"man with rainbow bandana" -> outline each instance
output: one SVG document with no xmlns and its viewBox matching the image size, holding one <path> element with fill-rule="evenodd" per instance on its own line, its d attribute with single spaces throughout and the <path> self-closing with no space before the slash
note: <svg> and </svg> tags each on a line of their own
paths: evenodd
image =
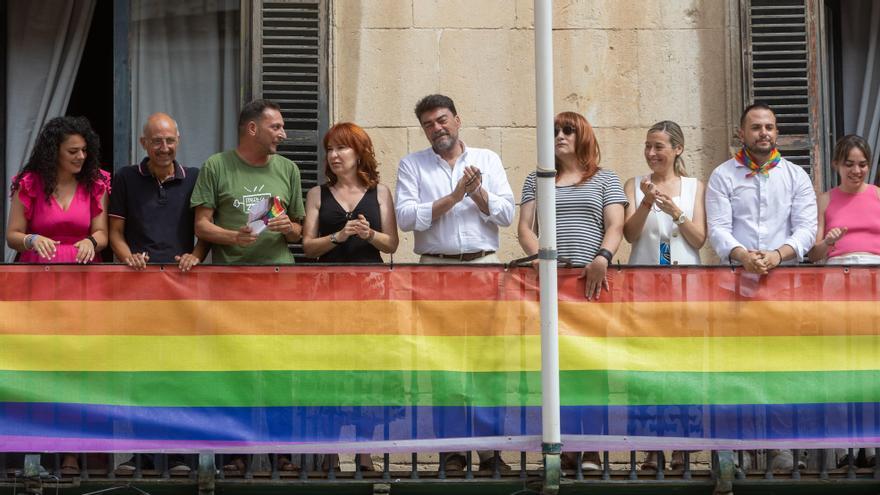
<svg viewBox="0 0 880 495">
<path fill-rule="evenodd" d="M 721 164 L 713 172 L 707 185 L 706 208 L 710 244 L 723 262 L 740 263 L 748 273 L 764 275 L 777 266 L 787 261 L 794 263 L 803 259 L 815 240 L 817 227 L 817 209 L 816 196 L 809 177 L 801 167 L 784 159 L 776 148 L 778 132 L 775 113 L 765 103 L 755 103 L 746 108 L 741 117 L 738 135 L 744 146 L 733 158 Z"/>
<path fill-rule="evenodd" d="M 709 180 L 706 193 L 706 210 L 710 244 L 723 262 L 740 263 L 749 274 L 763 275 L 784 262 L 796 263 L 804 257 L 816 238 L 817 222 L 817 209 L 816 196 L 809 177 L 801 167 L 782 158 L 776 147 L 778 132 L 775 113 L 765 103 L 755 103 L 746 108 L 741 116 L 738 134 L 743 146 L 733 158 L 717 166 Z M 775 449 L 767 452 L 767 464 L 772 471 L 791 471 L 794 460 L 790 450 Z M 744 454 L 744 468 L 750 468 L 754 450 Z M 798 459 L 799 468 L 806 468 L 805 463 Z"/>
</svg>

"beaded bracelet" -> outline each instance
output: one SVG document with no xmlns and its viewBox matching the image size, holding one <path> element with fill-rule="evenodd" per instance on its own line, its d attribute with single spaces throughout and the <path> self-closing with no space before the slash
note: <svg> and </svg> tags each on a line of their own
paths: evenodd
<svg viewBox="0 0 880 495">
<path fill-rule="evenodd" d="M 36 237 L 36 234 L 29 234 L 25 236 L 23 243 L 26 250 L 33 250 L 34 248 L 33 242 Z"/>
</svg>

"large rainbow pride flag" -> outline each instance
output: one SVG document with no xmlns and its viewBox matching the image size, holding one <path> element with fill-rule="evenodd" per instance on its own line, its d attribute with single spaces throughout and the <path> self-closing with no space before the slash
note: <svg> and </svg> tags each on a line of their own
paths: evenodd
<svg viewBox="0 0 880 495">
<path fill-rule="evenodd" d="M 396 451 L 478 448 L 540 450 L 541 400 L 538 284 L 534 270 L 484 266 L 393 266 L 200 267 L 189 273 L 154 266 L 141 273 L 119 266 L 3 266 L 0 272 L 0 451 L 140 451 L 299 452 Z M 780 268 L 759 280 L 725 268 L 680 268 L 611 269 L 611 290 L 598 301 L 586 302 L 577 270 L 561 270 L 559 291 L 562 428 L 566 448 L 600 449 L 812 447 L 880 444 L 880 282 L 877 268 Z"/>
</svg>

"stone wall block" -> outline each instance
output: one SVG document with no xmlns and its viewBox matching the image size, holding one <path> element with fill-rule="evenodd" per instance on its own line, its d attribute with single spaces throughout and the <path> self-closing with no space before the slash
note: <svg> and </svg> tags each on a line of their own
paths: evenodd
<svg viewBox="0 0 880 495">
<path fill-rule="evenodd" d="M 727 7 L 726 2 L 717 0 L 665 0 L 661 2 L 656 2 L 659 6 L 660 26 L 665 29 L 723 29 L 725 24 L 725 12 Z"/>
<path fill-rule="evenodd" d="M 680 30 L 676 31 L 638 31 L 639 97 L 639 114 L 642 125 L 650 126 L 654 122 L 661 120 L 673 120 L 682 125 L 692 125 L 696 123 L 707 125 L 723 122 L 726 118 L 726 101 L 724 97 L 726 59 L 724 55 L 724 33 L 720 30 Z"/>
<path fill-rule="evenodd" d="M 488 29 L 509 28 L 514 26 L 516 15 L 515 3 L 510 0 L 414 0 L 413 8 L 414 16 L 414 23 L 416 27 L 438 28 L 465 28 Z"/>
<path fill-rule="evenodd" d="M 534 27 L 534 0 L 515 0 L 515 16 L 514 27 L 520 29 L 530 29 Z"/>
<path fill-rule="evenodd" d="M 532 31 L 524 30 L 443 30 L 440 40 L 440 90 L 453 98 L 464 126 L 513 126 L 534 125 L 535 115 L 534 51 Z"/>
<path fill-rule="evenodd" d="M 381 181 L 393 189 L 396 176 L 397 169 L 400 159 L 408 153 L 408 140 L 406 128 L 398 127 L 400 128 L 373 128 L 365 129 L 371 138 L 379 167 Z"/>
<path fill-rule="evenodd" d="M 554 31 L 554 87 L 555 111 L 575 111 L 585 115 L 592 124 L 603 126 L 630 126 L 638 123 L 639 69 L 637 62 L 637 31 L 575 30 Z"/>
<path fill-rule="evenodd" d="M 410 153 L 430 147 L 430 143 L 426 137 L 423 130 L 419 127 L 414 114 L 411 114 L 411 122 L 415 127 L 407 127 L 408 153 Z M 413 106 L 416 105 L 414 101 Z"/>
<path fill-rule="evenodd" d="M 630 128 L 594 128 L 601 153 L 600 166 L 614 171 L 620 178 L 622 184 L 630 177 L 643 174 L 649 171 L 645 162 L 643 153 L 646 128 L 634 127 Z"/>
<path fill-rule="evenodd" d="M 335 0 L 334 7 L 335 16 L 334 25 L 342 30 L 354 30 L 360 28 L 408 28 L 413 26 L 413 9 L 412 0 Z"/>
<path fill-rule="evenodd" d="M 719 28 L 723 26 L 725 15 L 725 2 L 718 0 L 556 0 L 554 4 L 554 14 L 553 23 L 554 29 L 666 29 Z M 534 15 L 533 10 L 534 0 L 516 0 L 516 16 L 515 25 L 519 28 L 532 28 Z"/>
<path fill-rule="evenodd" d="M 507 174 L 509 182 L 512 188 L 517 202 L 519 202 L 523 183 L 527 175 L 536 169 L 537 153 L 536 130 L 533 126 L 526 128 L 512 128 L 504 129 L 502 133 L 502 144 L 499 152 Z"/>
<path fill-rule="evenodd" d="M 437 62 L 437 34 L 430 30 L 362 30 L 354 32 L 338 33 L 335 50 L 336 120 L 352 120 L 365 127 L 392 127 L 413 121 L 412 108 L 421 97 L 437 90 L 438 85 Z"/>
<path fill-rule="evenodd" d="M 460 138 L 469 146 L 489 149 L 500 154 L 502 132 L 500 128 L 474 127 L 462 127 L 460 131 Z"/>
</svg>

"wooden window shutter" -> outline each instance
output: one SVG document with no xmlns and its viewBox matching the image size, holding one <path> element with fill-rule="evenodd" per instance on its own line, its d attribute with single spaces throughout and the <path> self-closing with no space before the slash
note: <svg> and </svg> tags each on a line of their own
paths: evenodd
<svg viewBox="0 0 880 495">
<path fill-rule="evenodd" d="M 273 100 L 280 105 L 288 138 L 278 149 L 278 153 L 295 162 L 300 170 L 304 200 L 309 189 L 322 182 L 324 151 L 320 141 L 329 125 L 328 93 L 328 0 L 251 0 L 251 91 L 254 97 Z M 298 261 L 305 261 L 300 244 L 291 248 Z"/>
<path fill-rule="evenodd" d="M 252 90 L 255 98 L 265 98 L 275 101 L 281 107 L 288 139 L 279 149 L 279 153 L 297 163 L 301 171 L 303 194 L 318 183 L 323 173 L 323 150 L 320 140 L 328 126 L 328 109 L 327 0 L 256 0 L 252 14 Z"/>
<path fill-rule="evenodd" d="M 785 158 L 804 167 L 816 185 L 822 185 L 822 166 L 825 144 L 822 137 L 822 120 L 818 65 L 817 32 L 818 0 L 740 0 L 740 12 L 743 55 L 743 100 L 748 104 L 758 101 L 766 102 L 776 112 L 779 131 L 778 147 Z"/>
</svg>

